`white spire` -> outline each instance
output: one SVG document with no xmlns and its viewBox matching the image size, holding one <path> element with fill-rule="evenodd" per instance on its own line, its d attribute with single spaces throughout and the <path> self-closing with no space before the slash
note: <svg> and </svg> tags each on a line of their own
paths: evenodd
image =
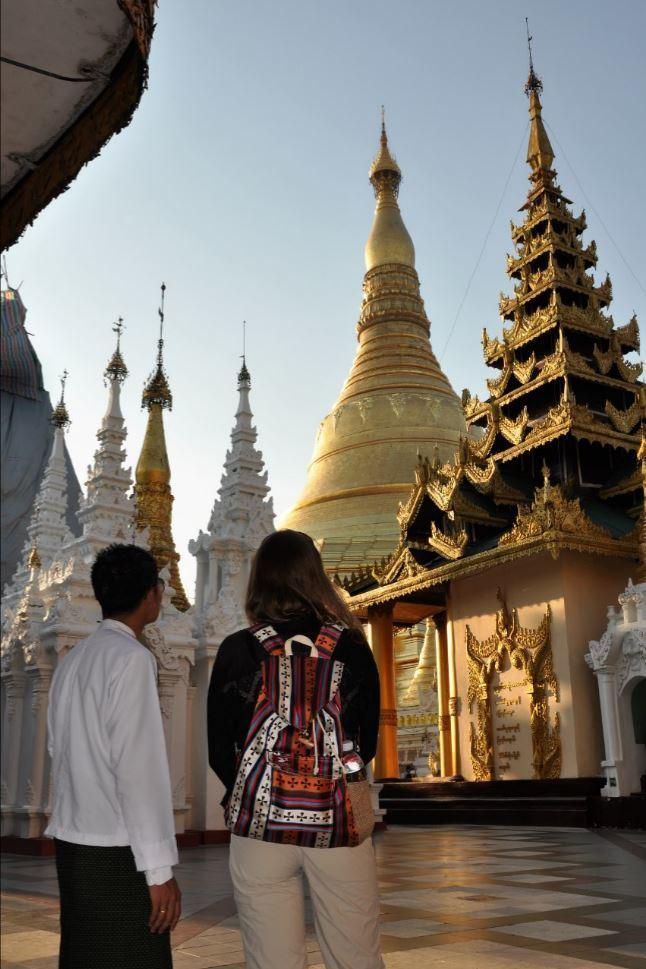
<svg viewBox="0 0 646 969">
<path fill-rule="evenodd" d="M 262 453 L 255 446 L 257 439 L 249 398 L 251 377 L 244 361 L 238 377 L 238 405 L 235 416 L 235 423 L 231 433 L 231 445 L 226 456 L 219 492 L 219 498 L 215 500 L 207 531 L 220 538 L 233 537 L 251 541 L 252 548 L 256 546 L 256 535 L 260 534 L 260 540 L 273 529 L 273 500 L 268 496 L 269 488 Z"/>
<path fill-rule="evenodd" d="M 244 624 L 244 593 L 252 557 L 265 536 L 274 530 L 274 512 L 262 454 L 256 447 L 257 434 L 249 401 L 251 379 L 243 356 L 243 365 L 238 376 L 238 404 L 218 495 L 215 500 L 206 533 L 201 531 L 196 539 L 189 544 L 189 550 L 197 559 L 196 598 L 196 633 L 199 645 L 198 656 L 205 647 L 215 648 L 225 635 Z"/>
<path fill-rule="evenodd" d="M 126 458 L 125 445 L 127 433 L 120 405 L 120 388 L 128 373 L 122 358 L 119 342 L 104 374 L 109 386 L 107 409 L 97 433 L 98 447 L 95 452 L 93 464 L 89 467 L 85 495 L 80 500 L 78 515 L 82 528 L 81 541 L 90 541 L 95 553 L 107 544 L 117 541 L 131 541 L 134 516 L 134 507 L 128 495 L 132 485 L 131 469 L 124 466 Z M 122 326 L 120 321 L 116 328 L 120 339 Z"/>
<path fill-rule="evenodd" d="M 49 458 L 37 493 L 34 500 L 32 514 L 27 530 L 27 538 L 22 550 L 21 557 L 11 582 L 2 591 L 2 630 L 5 635 L 32 575 L 30 563 L 34 556 L 44 570 L 50 567 L 59 555 L 64 545 L 73 539 L 67 524 L 67 469 L 64 439 L 64 430 L 70 423 L 64 400 L 65 374 L 62 397 L 53 412 L 51 422 L 54 428 L 54 436 Z"/>
<path fill-rule="evenodd" d="M 27 529 L 28 539 L 23 550 L 23 560 L 20 567 L 28 571 L 28 560 L 33 549 L 37 549 L 41 562 L 44 567 L 50 564 L 70 535 L 67 523 L 67 469 L 64 439 L 64 431 L 69 421 L 62 399 L 53 413 L 54 437 L 49 459 L 38 491 L 35 498 L 31 521 Z"/>
</svg>

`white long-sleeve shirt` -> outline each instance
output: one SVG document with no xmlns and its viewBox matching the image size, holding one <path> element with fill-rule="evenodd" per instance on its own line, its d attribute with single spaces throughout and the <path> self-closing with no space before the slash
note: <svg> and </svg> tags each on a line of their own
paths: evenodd
<svg viewBox="0 0 646 969">
<path fill-rule="evenodd" d="M 163 883 L 172 877 L 172 866 L 178 862 L 168 761 L 156 684 L 156 668 L 152 654 L 138 642 L 131 628 L 120 622 L 106 618 L 92 635 L 77 644 L 57 666 L 51 685 L 48 712 L 48 747 L 52 760 L 53 793 L 51 818 L 45 834 L 72 843 L 99 846 L 131 846 L 138 871 L 145 871 L 148 885 Z"/>
</svg>

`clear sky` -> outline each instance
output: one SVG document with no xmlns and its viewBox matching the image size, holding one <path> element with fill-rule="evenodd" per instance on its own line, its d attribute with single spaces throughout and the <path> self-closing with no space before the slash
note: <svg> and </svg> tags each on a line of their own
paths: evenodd
<svg viewBox="0 0 646 969">
<path fill-rule="evenodd" d="M 563 191 L 588 214 L 587 240 L 597 239 L 600 281 L 609 270 L 614 284 L 613 314 L 617 325 L 627 322 L 634 308 L 646 322 L 646 208 L 644 188 L 646 75 L 643 52 L 646 20 L 645 0 L 452 0 L 273 0 L 160 0 L 150 65 L 150 84 L 130 126 L 112 140 L 63 195 L 51 204 L 7 255 L 10 281 L 21 286 L 29 329 L 53 397 L 58 373 L 69 368 L 70 452 L 83 481 L 107 397 L 101 375 L 113 348 L 112 323 L 120 314 L 127 322 L 122 349 L 131 374 L 123 390 L 129 458 L 135 465 L 146 421 L 140 407 L 141 388 L 154 363 L 159 285 L 167 282 L 167 368 L 176 403 L 165 424 L 175 493 L 174 530 L 187 590 L 192 597 L 194 568 L 186 543 L 206 525 L 219 482 L 235 408 L 242 319 L 248 320 L 248 363 L 253 379 L 252 403 L 278 514 L 286 512 L 302 487 L 318 423 L 332 406 L 353 359 L 363 271 L 363 249 L 375 203 L 366 173 L 378 142 L 380 104 L 385 103 L 390 141 L 404 174 L 399 203 L 413 239 L 434 349 L 442 353 L 521 143 L 522 148 L 442 363 L 456 390 L 482 391 L 485 375 L 480 340 L 482 326 L 499 333 L 498 293 L 510 289 L 504 270 L 510 223 L 526 196 L 527 57 L 524 17 L 530 16 L 536 70 L 544 82 L 543 105 Z"/>
</svg>

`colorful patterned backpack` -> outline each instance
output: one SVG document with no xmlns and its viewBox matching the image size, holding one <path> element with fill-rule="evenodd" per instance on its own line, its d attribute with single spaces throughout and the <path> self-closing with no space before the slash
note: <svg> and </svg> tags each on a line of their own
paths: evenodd
<svg viewBox="0 0 646 969">
<path fill-rule="evenodd" d="M 323 625 L 314 644 L 306 636 L 296 635 L 285 642 L 270 624 L 252 626 L 249 630 L 267 652 L 262 664 L 262 683 L 238 767 L 237 777 L 225 813 L 227 826 L 233 834 L 271 842 L 313 847 L 358 846 L 372 831 L 374 820 L 366 772 L 351 742 L 345 741 L 341 719 L 342 709 L 339 690 L 344 664 L 331 658 L 344 626 L 340 624 Z"/>
</svg>

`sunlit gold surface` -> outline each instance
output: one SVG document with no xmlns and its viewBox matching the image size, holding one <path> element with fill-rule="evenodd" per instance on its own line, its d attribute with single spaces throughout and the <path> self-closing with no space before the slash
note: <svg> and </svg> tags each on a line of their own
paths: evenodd
<svg viewBox="0 0 646 969">
<path fill-rule="evenodd" d="M 183 612 L 190 607 L 184 590 L 178 568 L 179 555 L 176 551 L 172 533 L 172 510 L 173 498 L 170 486 L 171 471 L 167 452 L 163 421 L 163 408 L 170 406 L 172 400 L 161 362 L 161 351 L 157 369 L 144 391 L 143 403 L 148 409 L 148 418 L 145 436 L 136 469 L 135 481 L 136 531 L 148 530 L 149 545 L 160 569 L 168 567 L 170 574 L 170 584 L 173 590 L 172 603 Z M 163 382 L 163 395 L 157 393 Z"/>
<path fill-rule="evenodd" d="M 439 366 L 429 341 L 430 325 L 419 290 L 419 280 L 414 267 L 414 247 L 398 211 L 397 196 L 401 173 L 389 150 L 386 135 L 382 129 L 381 148 L 369 172 L 377 199 L 375 218 L 366 249 L 366 271 L 358 330 L 359 343 L 353 365 L 336 404 L 320 425 L 305 487 L 282 525 L 304 530 L 322 543 L 322 552 L 327 568 L 347 572 L 389 553 L 398 536 L 396 509 L 408 493 L 418 450 L 429 454 L 437 446 L 443 461 L 452 456 L 460 435 L 467 432 L 460 401 Z"/>
</svg>

